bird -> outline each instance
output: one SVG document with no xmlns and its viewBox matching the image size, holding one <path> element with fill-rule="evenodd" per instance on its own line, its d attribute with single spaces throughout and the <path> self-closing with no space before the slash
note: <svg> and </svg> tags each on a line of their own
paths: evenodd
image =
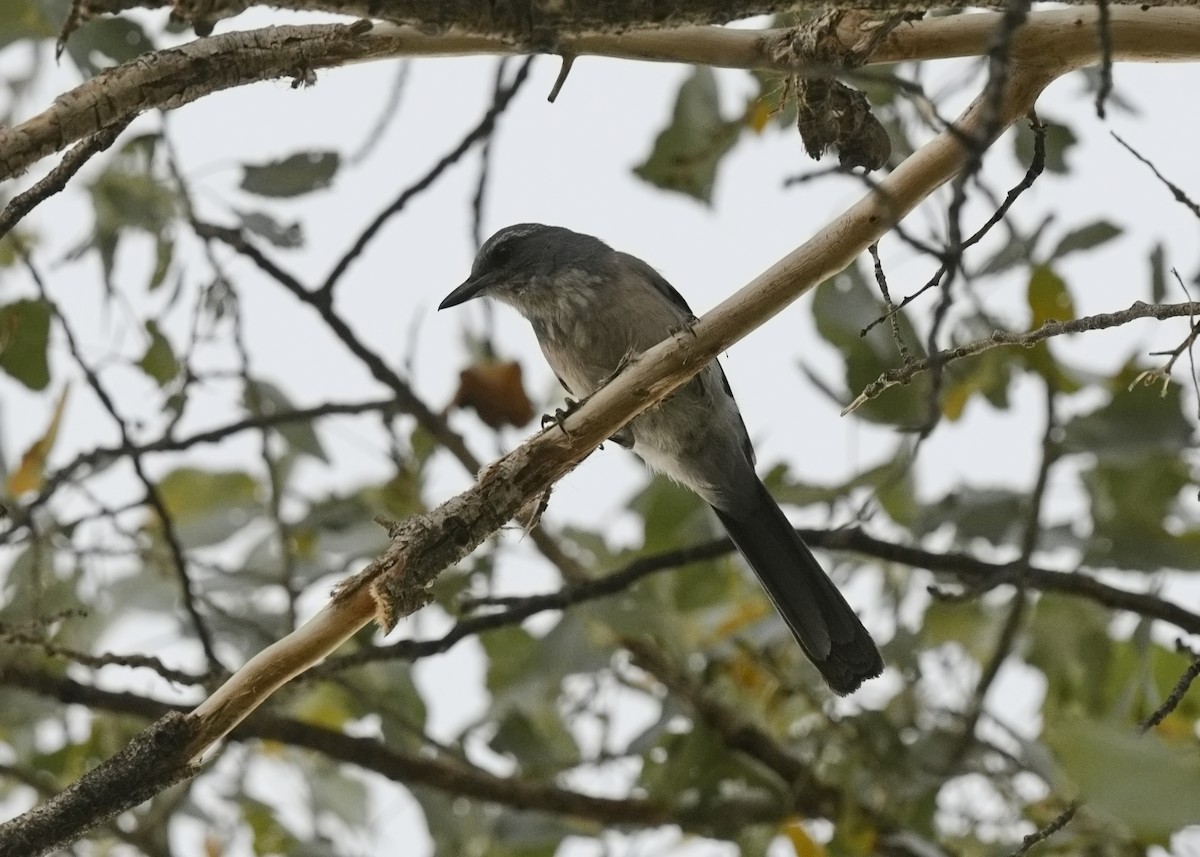
<svg viewBox="0 0 1200 857">
<path fill-rule="evenodd" d="M 756 474 L 754 450 L 726 376 L 716 359 L 669 397 L 633 420 L 612 439 L 640 457 L 649 467 L 693 491 L 708 504 L 759 580 L 800 646 L 832 690 L 840 695 L 850 694 L 883 671 L 883 660 L 872 638 Z M 694 323 L 695 317 L 682 295 L 652 267 L 636 256 L 614 250 L 598 238 L 558 226 L 522 222 L 499 230 L 479 248 L 467 279 L 441 302 L 439 311 L 485 296 L 515 308 L 531 325 L 546 360 L 569 395 L 584 400 L 614 376 L 629 359 Z"/>
</svg>

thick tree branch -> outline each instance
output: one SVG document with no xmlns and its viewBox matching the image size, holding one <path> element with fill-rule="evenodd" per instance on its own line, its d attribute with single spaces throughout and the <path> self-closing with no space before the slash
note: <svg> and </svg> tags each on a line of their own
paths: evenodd
<svg viewBox="0 0 1200 857">
<path fill-rule="evenodd" d="M 390 57 L 528 53 L 499 37 L 461 34 L 428 35 L 408 27 L 360 22 L 348 25 L 285 26 L 220 35 L 143 56 L 102 73 L 60 97 L 46 111 L 13 128 L 0 130 L 0 181 L 21 173 L 36 161 L 106 127 L 152 109 L 175 109 L 213 92 L 261 80 L 296 77 L 316 69 Z M 753 69 L 771 69 L 791 73 L 804 70 L 805 58 L 791 54 L 789 30 L 755 31 L 699 28 L 631 32 L 561 37 L 552 52 Z M 1109 10 L 1113 61 L 1185 61 L 1200 58 L 1200 8 L 1113 8 Z M 1098 13 L 1090 8 L 1036 13 L 1013 36 L 1009 53 L 1015 62 L 1028 68 L 1075 68 L 1098 59 Z M 888 34 L 871 58 L 871 63 L 973 56 L 983 53 L 1001 16 L 990 13 L 975 13 L 904 24 Z M 838 34 L 849 50 L 863 35 L 857 30 Z"/>
<path fill-rule="evenodd" d="M 603 799 L 553 785 L 516 777 L 499 777 L 453 757 L 431 757 L 386 746 L 375 739 L 353 737 L 334 730 L 265 712 L 256 714 L 230 733 L 232 741 L 267 740 L 310 749 L 338 762 L 352 764 L 406 786 L 425 786 L 454 795 L 492 802 L 517 809 L 553 812 L 609 825 L 642 827 L 682 822 L 687 829 L 700 833 L 711 828 L 711 816 L 645 799 Z M 183 707 L 131 693 L 107 691 L 67 678 L 16 665 L 0 667 L 0 685 L 31 692 L 71 704 L 158 721 L 147 732 L 169 736 L 155 745 L 160 755 L 152 766 L 165 772 L 162 779 L 175 781 L 197 773 L 178 752 L 182 744 L 172 735 L 181 728 Z M 30 857 L 74 840 L 104 819 L 65 814 L 71 803 L 66 792 L 39 808 L 40 812 L 0 825 L 0 857 Z M 730 800 L 727 809 L 751 823 L 779 819 L 788 809 Z M 809 797 L 801 796 L 801 811 L 816 815 L 828 795 L 823 792 Z M 116 811 L 135 805 L 127 800 Z M 144 771 L 150 761 L 137 767 Z"/>
</svg>

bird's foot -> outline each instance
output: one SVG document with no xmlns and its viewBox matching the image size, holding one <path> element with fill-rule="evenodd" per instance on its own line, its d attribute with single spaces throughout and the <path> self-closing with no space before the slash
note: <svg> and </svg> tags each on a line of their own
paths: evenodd
<svg viewBox="0 0 1200 857">
<path fill-rule="evenodd" d="M 565 408 L 557 408 L 553 414 L 546 414 L 541 417 L 541 428 L 545 429 L 551 426 L 556 426 L 562 431 L 565 436 L 570 436 L 563 423 L 582 403 L 569 398 L 565 399 Z"/>
<path fill-rule="evenodd" d="M 679 334 L 684 333 L 690 334 L 693 338 L 697 337 L 694 329 L 698 320 L 695 316 L 691 316 L 679 325 L 670 330 L 670 336 L 673 337 Z"/>
</svg>

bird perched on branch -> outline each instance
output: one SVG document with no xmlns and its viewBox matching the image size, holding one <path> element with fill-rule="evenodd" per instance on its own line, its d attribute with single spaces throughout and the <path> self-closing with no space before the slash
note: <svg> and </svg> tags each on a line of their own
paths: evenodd
<svg viewBox="0 0 1200 857">
<path fill-rule="evenodd" d="M 754 472 L 755 456 L 739 410 L 720 364 L 715 360 L 667 399 L 630 422 L 614 440 L 632 449 L 646 464 L 692 490 L 709 504 L 761 582 L 808 657 L 836 693 L 848 694 L 882 671 L 882 658 L 868 633 Z M 513 306 L 531 323 L 545 357 L 563 385 L 572 396 L 586 398 L 613 376 L 631 355 L 643 352 L 696 320 L 686 302 L 669 283 L 641 259 L 615 251 L 597 238 L 558 227 L 529 223 L 510 226 L 497 232 L 480 249 L 467 280 L 443 300 L 440 310 L 480 297 L 490 297 Z"/>
</svg>

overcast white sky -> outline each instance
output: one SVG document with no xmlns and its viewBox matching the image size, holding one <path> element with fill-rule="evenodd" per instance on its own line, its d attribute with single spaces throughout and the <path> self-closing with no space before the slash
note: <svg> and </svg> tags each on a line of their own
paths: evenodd
<svg viewBox="0 0 1200 857">
<path fill-rule="evenodd" d="M 686 67 L 582 58 L 553 106 L 544 100 L 558 71 L 557 59 L 540 58 L 526 87 L 503 118 L 494 149 L 484 231 L 530 219 L 592 233 L 651 262 L 702 313 L 797 245 L 862 194 L 858 182 L 839 178 L 784 191 L 782 178 L 810 169 L 795 134 L 776 130 L 741 142 L 721 165 L 712 209 L 649 186 L 632 175 L 667 119 Z M 1110 106 L 1109 119 L 1100 121 L 1078 75 L 1054 83 L 1038 105 L 1043 117 L 1068 121 L 1082 142 L 1070 153 L 1071 176 L 1045 175 L 1019 202 L 1014 216 L 1027 226 L 1052 212 L 1051 246 L 1065 232 L 1101 217 L 1117 221 L 1127 232 L 1098 252 L 1076 255 L 1060 266 L 1081 314 L 1116 309 L 1148 296 L 1147 252 L 1157 240 L 1188 280 L 1198 269 L 1197 221 L 1108 135 L 1114 130 L 1199 199 L 1200 167 L 1194 156 L 1200 121 L 1191 96 L 1200 84 L 1197 66 L 1120 65 L 1115 84 L 1141 111 L 1136 117 Z M 358 334 L 398 366 L 409 352 L 417 354 L 414 389 L 437 409 L 449 400 L 465 359 L 460 332 L 482 318 L 478 306 L 438 314 L 435 306 L 466 274 L 472 257 L 469 208 L 479 161 L 470 156 L 382 232 L 341 283 L 336 306 Z M 259 84 L 215 95 L 171 114 L 169 131 L 209 220 L 231 222 L 227 206 L 269 207 L 238 192 L 239 162 L 264 162 L 306 149 L 356 150 L 383 106 L 398 64 L 383 62 L 319 73 L 316 87 L 294 91 L 287 81 Z M 303 281 L 314 285 L 378 210 L 454 145 L 478 120 L 490 98 L 495 59 L 421 60 L 413 64 L 397 115 L 369 161 L 341 172 L 331 189 L 269 209 L 304 223 L 307 249 L 271 254 Z M 801 361 L 840 386 L 839 360 L 817 335 L 804 299 L 730 350 L 724 362 L 764 467 L 786 459 L 808 481 L 835 481 L 890 453 L 894 436 L 844 418 L 797 369 Z M 298 406 L 366 398 L 377 393 L 362 369 L 327 336 L 317 316 L 256 275 L 239 282 L 256 374 L 282 385 Z M 932 498 L 958 482 L 1026 486 L 1032 481 L 1042 417 L 1039 389 L 1018 387 L 1013 409 L 1001 414 L 974 402 L 960 424 L 940 427 L 924 454 L 922 491 Z M 617 520 L 613 538 L 636 540 L 640 533 L 619 511 L 645 480 L 640 464 L 622 451 L 607 449 L 588 460 L 556 489 L 547 525 Z M 102 318 L 88 345 L 91 354 L 140 354 L 146 345 L 124 309 L 105 308 L 94 257 L 50 269 L 50 288 L 75 319 Z M 332 466 L 306 463 L 303 478 L 311 493 L 381 479 L 384 448 L 362 427 L 341 422 L 321 435 L 335 456 Z M 461 693 L 465 677 L 479 674 L 472 643 L 422 665 L 421 682 L 431 695 L 434 735 L 447 736 L 472 717 L 482 698 Z M 1134 351 L 1173 348 L 1187 331 L 1184 320 L 1169 326 L 1149 323 L 1055 347 L 1103 369 L 1115 369 Z M 10 464 L 43 429 L 53 404 L 0 377 L 0 442 Z M 57 252 L 40 254 L 44 265 L 86 234 L 91 216 L 75 190 L 46 202 L 30 221 Z M 53 462 L 117 436 L 86 389 L 77 383 Z M 500 307 L 496 343 L 521 361 L 531 393 L 546 398 L 556 388 L 525 322 Z M 894 241 L 883 248 L 893 294 L 907 294 L 928 279 L 930 263 Z M 987 181 L 1003 193 L 1023 172 L 1006 137 L 984 162 Z M 379 809 L 392 841 L 410 841 L 422 824 L 405 801 L 391 796 Z M 987 296 L 991 308 L 1014 321 L 1025 319 L 1024 283 L 1019 272 Z M 447 461 L 427 487 L 427 500 L 435 502 L 466 486 L 471 477 Z M 730 116 L 739 111 L 753 84 L 744 71 L 717 72 Z M 506 580 L 514 591 L 543 591 L 553 580 L 533 561 L 511 568 Z M 249 440 L 205 449 L 195 461 L 244 466 L 254 447 Z M 153 403 L 149 382 L 132 371 L 112 376 L 119 401 Z M 215 392 L 191 425 L 212 425 L 238 406 L 232 388 Z M 65 65 L 24 107 L 28 116 L 74 83 L 74 70 Z M 452 418 L 484 460 L 497 451 L 472 414 Z M 257 10 L 220 26 L 220 32 L 299 18 Z M 951 81 L 967 66 L 947 61 L 930 66 L 925 81 Z M 179 306 L 167 320 L 168 334 L 182 342 L 191 307 Z M 1068 484 L 1051 484 L 1051 501 L 1069 511 L 1073 493 Z M 936 211 L 910 217 L 909 228 L 922 235 L 939 220 Z M 26 284 L 0 272 L 0 299 L 10 300 Z M 128 288 L 140 318 L 164 297 L 140 295 Z M 141 269 L 126 263 L 118 271 L 121 284 L 145 282 Z M 953 116 L 965 100 L 962 94 L 938 109 Z M 424 617 L 420 633 L 437 633 L 437 617 Z M 850 587 L 851 601 L 870 597 L 869 587 Z M 988 212 L 969 208 L 968 229 Z M 134 128 L 156 128 L 160 119 L 150 115 Z M 1025 681 L 1013 685 L 1036 710 Z M 230 270 L 248 275 L 250 267 L 234 261 Z"/>
</svg>

